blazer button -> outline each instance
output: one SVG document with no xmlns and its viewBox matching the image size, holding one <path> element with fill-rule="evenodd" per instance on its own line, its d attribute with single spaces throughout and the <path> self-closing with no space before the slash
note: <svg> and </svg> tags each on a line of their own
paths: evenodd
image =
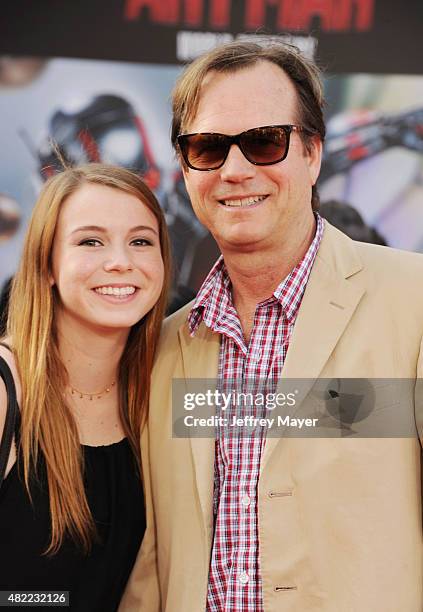
<svg viewBox="0 0 423 612">
<path fill-rule="evenodd" d="M 292 490 L 280 491 L 279 491 L 272 490 L 268 491 L 268 497 L 272 499 L 272 498 L 289 497 L 293 495 L 293 491 Z"/>
</svg>

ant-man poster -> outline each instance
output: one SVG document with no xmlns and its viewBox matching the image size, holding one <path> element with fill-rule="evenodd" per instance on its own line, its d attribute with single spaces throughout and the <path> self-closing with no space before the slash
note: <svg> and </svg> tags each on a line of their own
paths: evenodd
<svg viewBox="0 0 423 612">
<path fill-rule="evenodd" d="M 297 45 L 325 68 L 327 138 L 319 184 L 322 214 L 354 238 L 423 253 L 423 79 L 421 63 L 423 38 L 417 33 L 423 17 L 421 2 L 409 2 L 406 10 L 392 0 L 356 0 L 313 2 L 246 0 L 242 2 L 186 0 L 130 0 L 106 3 L 95 0 L 81 10 L 73 3 L 57 12 L 57 4 L 49 0 L 41 5 L 17 0 L 4 9 L 0 27 L 0 134 L 3 155 L 0 170 L 0 287 L 14 273 L 17 264 L 28 219 L 42 182 L 58 169 L 56 150 L 69 162 L 104 161 L 128 167 L 142 175 L 156 194 L 164 210 L 171 234 L 175 264 L 174 305 L 180 305 L 194 294 L 218 253 L 214 242 L 193 214 L 179 167 L 170 144 L 170 94 L 183 63 L 221 42 L 242 36 L 255 39 L 259 29 L 263 41 L 276 35 Z M 94 37 L 92 22 L 96 20 Z"/>
</svg>

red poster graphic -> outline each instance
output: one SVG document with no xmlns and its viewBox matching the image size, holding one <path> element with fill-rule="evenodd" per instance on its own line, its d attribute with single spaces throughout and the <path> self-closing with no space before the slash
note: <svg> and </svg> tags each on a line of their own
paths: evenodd
<svg viewBox="0 0 423 612">
<path fill-rule="evenodd" d="M 237 26 L 246 31 L 266 26 L 266 15 L 269 8 L 276 9 L 276 19 L 273 27 L 277 32 L 288 31 L 309 31 L 315 20 L 319 19 L 322 31 L 369 31 L 373 25 L 375 0 L 245 0 L 243 21 Z M 146 13 L 150 22 L 157 24 L 199 28 L 205 22 L 210 29 L 227 29 L 231 27 L 231 0 L 209 0 L 209 14 L 205 14 L 206 6 L 205 0 L 126 0 L 124 12 L 125 19 L 132 21 L 140 19 Z"/>
</svg>

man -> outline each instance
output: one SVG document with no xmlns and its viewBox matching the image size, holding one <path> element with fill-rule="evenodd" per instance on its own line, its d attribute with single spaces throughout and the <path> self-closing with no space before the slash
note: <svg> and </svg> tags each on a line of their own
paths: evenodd
<svg viewBox="0 0 423 612">
<path fill-rule="evenodd" d="M 193 302 L 166 321 L 153 379 L 149 423 L 142 440 L 149 527 L 121 609 L 175 612 L 289 612 L 421 612 L 422 606 L 420 451 L 417 438 L 330 438 L 270 437 L 263 426 L 256 435 L 227 436 L 221 427 L 214 438 L 172 437 L 172 379 L 183 379 L 189 391 L 193 378 L 216 378 L 223 387 L 228 379 L 266 382 L 266 389 L 275 391 L 280 381 L 292 379 L 414 378 L 422 360 L 423 302 L 423 257 L 354 242 L 313 214 L 318 205 L 316 187 L 325 135 L 322 88 L 317 67 L 288 45 L 235 42 L 212 51 L 188 67 L 174 91 L 172 139 L 181 161 L 187 189 L 196 215 L 215 237 L 223 256 L 213 268 Z M 383 409 L 391 409 L 397 399 L 386 394 Z M 414 410 L 413 397 L 406 402 L 405 411 Z"/>
</svg>

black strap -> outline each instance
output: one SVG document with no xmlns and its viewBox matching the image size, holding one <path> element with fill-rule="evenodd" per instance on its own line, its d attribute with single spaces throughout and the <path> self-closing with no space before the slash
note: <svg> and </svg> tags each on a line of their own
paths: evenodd
<svg viewBox="0 0 423 612">
<path fill-rule="evenodd" d="M 7 397 L 7 407 L 5 423 L 2 437 L 0 443 L 0 488 L 2 484 L 10 452 L 18 416 L 18 407 L 14 380 L 10 369 L 6 361 L 0 356 L 0 375 L 6 385 Z"/>
</svg>

